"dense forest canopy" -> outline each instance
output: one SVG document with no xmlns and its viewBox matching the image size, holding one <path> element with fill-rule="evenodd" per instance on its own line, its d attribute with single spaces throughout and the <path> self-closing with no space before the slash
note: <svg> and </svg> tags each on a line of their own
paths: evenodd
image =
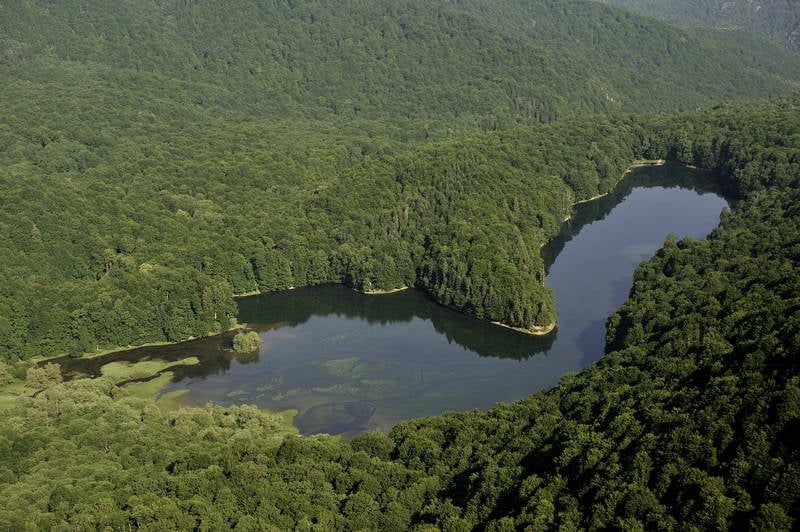
<svg viewBox="0 0 800 532">
<path fill-rule="evenodd" d="M 146 105 L 169 102 L 200 114 L 237 110 L 239 116 L 334 121 L 340 124 L 377 119 L 425 128 L 486 127 L 545 120 L 585 112 L 688 109 L 736 97 L 767 97 L 785 91 L 787 81 L 797 80 L 799 60 L 755 39 L 750 41 L 720 33 L 679 30 L 622 11 L 582 1 L 522 0 L 463 1 L 276 1 L 236 0 L 232 2 L 157 0 L 110 2 L 102 0 L 37 1 L 1 5 L 2 66 L 16 80 L 34 84 L 46 80 L 60 87 L 92 87 L 92 91 L 120 87 Z"/>
<path fill-rule="evenodd" d="M 613 4 L 646 14 L 674 24 L 693 26 L 707 26 L 726 29 L 739 29 L 764 36 L 789 48 L 800 52 L 800 3 L 789 0 L 605 0 L 599 0 L 606 3 Z"/>
<path fill-rule="evenodd" d="M 116 346 L 200 336 L 226 328 L 237 313 L 232 294 L 338 281 L 366 290 L 417 284 L 440 301 L 479 317 L 526 328 L 547 327 L 554 321 L 552 297 L 542 286 L 543 270 L 537 247 L 554 233 L 573 202 L 610 189 L 634 157 L 633 129 L 606 118 L 583 124 L 572 139 L 564 139 L 564 124 L 486 137 L 480 133 L 592 112 L 690 109 L 733 97 L 771 97 L 786 92 L 800 80 L 800 58 L 758 40 L 681 30 L 609 7 L 579 1 L 335 2 L 238 0 L 234 3 L 167 1 L 42 0 L 0 4 L 0 156 L 2 187 L 0 282 L 0 356 L 6 360 L 61 353 L 79 354 Z"/>
<path fill-rule="evenodd" d="M 356 530 L 725 529 L 790 530 L 800 517 L 800 378 L 796 361 L 800 324 L 800 100 L 783 96 L 800 82 L 800 56 L 744 33 L 674 28 L 621 9 L 577 0 L 348 1 L 313 0 L 26 0 L 0 3 L 0 318 L 0 529 L 347 529 Z M 707 240 L 669 240 L 653 259 L 639 267 L 629 301 L 609 319 L 605 358 L 549 390 L 487 412 L 467 412 L 405 422 L 388 434 L 369 433 L 347 444 L 325 436 L 298 438 L 284 417 L 251 407 L 174 409 L 153 399 L 158 382 L 126 388 L 129 368 L 119 367 L 99 378 L 65 382 L 57 364 L 33 365 L 33 357 L 67 353 L 76 356 L 106 348 L 207 335 L 231 327 L 238 313 L 233 295 L 336 281 L 367 291 L 416 284 L 441 302 L 477 317 L 528 329 L 548 326 L 556 317 L 540 251 L 577 202 L 610 191 L 637 159 L 660 159 L 703 167 L 738 202 Z M 717 104 L 740 97 L 771 102 Z"/>
<path fill-rule="evenodd" d="M 438 529 L 591 529 L 672 530 L 676 528 L 790 530 L 800 516 L 799 374 L 800 274 L 800 100 L 772 105 L 739 104 L 681 116 L 625 117 L 613 121 L 632 154 L 704 165 L 740 200 L 707 240 L 668 240 L 656 256 L 638 269 L 629 301 L 608 320 L 607 353 L 599 363 L 564 379 L 553 389 L 486 412 L 467 412 L 411 421 L 397 426 L 390 434 L 368 433 L 347 444 L 325 436 L 302 438 L 290 435 L 276 416 L 248 407 L 205 407 L 166 412 L 149 399 L 137 399 L 105 377 L 59 384 L 60 375 L 47 366 L 29 371 L 27 386 L 45 391 L 7 404 L 0 432 L 0 527 L 7 529 L 129 527 L 257 530 L 262 528 L 419 530 Z M 483 144 L 507 155 L 544 141 L 548 133 L 591 139 L 594 118 L 482 137 Z M 608 142 L 608 130 L 595 131 L 595 142 Z M 5 379 L 14 379 L 15 366 L 6 368 Z"/>
</svg>

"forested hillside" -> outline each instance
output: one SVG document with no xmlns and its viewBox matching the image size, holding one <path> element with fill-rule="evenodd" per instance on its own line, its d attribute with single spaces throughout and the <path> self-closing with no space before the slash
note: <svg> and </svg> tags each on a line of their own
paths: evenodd
<svg viewBox="0 0 800 532">
<path fill-rule="evenodd" d="M 599 0 L 606 3 L 613 4 L 646 14 L 674 24 L 690 26 L 707 26 L 728 29 L 739 29 L 763 36 L 794 50 L 800 52 L 800 3 L 788 0 Z"/>
<path fill-rule="evenodd" d="M 725 213 L 718 229 L 706 240 L 668 241 L 655 257 L 638 269 L 629 301 L 608 320 L 607 352 L 601 361 L 576 375 L 567 376 L 553 389 L 486 412 L 452 414 L 402 423 L 388 435 L 371 432 L 345 445 L 332 438 L 286 436 L 277 417 L 251 408 L 204 407 L 164 413 L 152 400 L 137 399 L 105 378 L 58 384 L 6 406 L 0 433 L 0 529 L 132 527 L 258 530 L 262 528 L 420 530 L 435 529 L 604 529 L 655 530 L 694 529 L 790 530 L 800 517 L 799 372 L 796 356 L 800 347 L 800 101 L 770 105 L 740 104 L 692 114 L 623 117 L 595 127 L 595 118 L 480 137 L 488 161 L 499 161 L 534 148 L 550 134 L 607 144 L 615 131 L 620 153 L 710 167 L 719 183 L 739 198 L 732 212 Z M 44 368 L 29 374 L 29 387 L 57 381 Z M 469 142 L 449 148 L 473 159 Z M 429 190 L 423 171 L 410 189 Z M 543 150 L 533 161 L 553 154 Z"/>
<path fill-rule="evenodd" d="M 630 130 L 606 119 L 484 136 L 483 132 L 591 112 L 692 109 L 736 97 L 772 98 L 789 90 L 800 80 L 800 58 L 759 41 L 746 42 L 723 33 L 683 31 L 612 8 L 578 1 L 357 2 L 177 1 L 35 0 L 0 4 L 0 246 L 0 357 L 7 360 L 201 336 L 228 327 L 236 314 L 233 294 L 339 281 L 367 290 L 418 283 L 439 300 L 477 316 L 525 328 L 546 327 L 553 322 L 552 298 L 542 286 L 542 266 L 537 247 L 553 233 L 573 201 L 607 191 L 635 157 Z"/>
<path fill-rule="evenodd" d="M 797 81 L 800 61 L 761 42 L 739 42 L 723 33 L 683 31 L 626 12 L 578 0 L 402 1 L 331 1 L 235 0 L 224 5 L 210 1 L 155 0 L 110 2 L 106 0 L 30 1 L 0 5 L 0 22 L 3 77 L 28 86 L 25 102 L 29 108 L 46 81 L 80 100 L 79 90 L 91 88 L 96 98 L 122 87 L 125 95 L 114 103 L 115 108 L 171 106 L 196 115 L 237 112 L 238 117 L 266 117 L 288 124 L 303 120 L 361 124 L 374 119 L 386 123 L 381 134 L 418 136 L 455 129 L 500 127 L 515 123 L 545 121 L 582 112 L 689 109 L 736 97 L 770 97 L 785 91 L 788 81 Z M 396 131 L 397 126 L 414 127 L 416 133 Z"/>
<path fill-rule="evenodd" d="M 0 3 L 0 461 L 0 529 L 304 530 L 725 529 L 789 530 L 800 520 L 800 374 L 795 358 L 800 346 L 800 99 L 780 97 L 799 87 L 800 56 L 747 34 L 675 27 L 610 6 L 576 0 L 351 0 L 24 0 Z M 537 332 L 557 319 L 539 250 L 570 214 L 574 203 L 611 190 L 631 163 L 642 158 L 702 166 L 737 202 L 707 241 L 671 241 L 638 270 L 629 301 L 608 320 L 607 353 L 599 363 L 515 404 L 406 422 L 386 434 L 368 433 L 347 444 L 326 436 L 297 437 L 285 417 L 245 406 L 171 409 L 168 400 L 155 401 L 157 381 L 125 387 L 126 371 L 64 383 L 58 366 L 33 364 L 34 357 L 66 353 L 77 356 L 123 345 L 180 340 L 229 328 L 238 316 L 234 295 L 335 281 L 366 291 L 416 284 L 438 301 L 474 316 Z M 742 98 L 763 100 L 759 103 L 720 103 Z"/>
</svg>

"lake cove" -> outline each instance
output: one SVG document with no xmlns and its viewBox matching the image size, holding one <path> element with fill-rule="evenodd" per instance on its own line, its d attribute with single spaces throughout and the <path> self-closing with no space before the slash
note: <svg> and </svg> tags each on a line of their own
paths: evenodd
<svg viewBox="0 0 800 532">
<path fill-rule="evenodd" d="M 635 267 L 656 252 L 667 236 L 703 238 L 718 224 L 720 211 L 729 204 L 699 171 L 670 166 L 636 168 L 607 196 L 575 206 L 575 214 L 542 252 L 548 266 L 547 283 L 556 294 L 558 321 L 556 331 L 544 337 L 531 336 L 461 315 L 432 301 L 423 291 L 411 290 L 379 295 L 360 294 L 343 286 L 327 285 L 241 298 L 239 320 L 259 332 L 264 345 L 254 353 L 236 354 L 229 349 L 234 332 L 175 345 L 144 347 L 91 359 L 57 359 L 68 376 L 100 376 L 109 362 L 119 373 L 121 365 L 160 360 L 172 376 L 160 391 L 176 403 L 202 405 L 211 402 L 222 405 L 253 404 L 275 411 L 298 411 L 294 421 L 301 433 L 310 434 L 324 432 L 348 437 L 373 428 L 387 429 L 401 420 L 450 411 L 490 408 L 494 403 L 513 401 L 555 384 L 566 373 L 575 372 L 599 359 L 603 354 L 606 317 L 627 298 Z"/>
</svg>

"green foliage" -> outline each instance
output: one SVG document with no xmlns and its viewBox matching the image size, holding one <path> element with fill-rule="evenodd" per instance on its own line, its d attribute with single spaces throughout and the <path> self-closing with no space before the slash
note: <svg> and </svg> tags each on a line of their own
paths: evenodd
<svg viewBox="0 0 800 532">
<path fill-rule="evenodd" d="M 233 337 L 233 349 L 238 353 L 249 353 L 258 350 L 261 346 L 263 342 L 257 332 L 253 331 L 243 332 L 245 331 L 240 331 Z"/>
<path fill-rule="evenodd" d="M 800 277 L 798 273 L 800 222 L 798 112 L 788 109 L 725 108 L 695 123 L 685 117 L 665 119 L 682 124 L 666 152 L 687 162 L 705 152 L 703 163 L 717 170 L 718 179 L 741 196 L 733 212 L 724 215 L 720 227 L 706 240 L 667 241 L 661 252 L 638 269 L 629 301 L 608 321 L 608 352 L 600 362 L 577 375 L 566 377 L 552 390 L 491 411 L 449 415 L 401 424 L 392 431 L 397 459 L 415 469 L 438 475 L 445 487 L 439 497 L 452 503 L 469 526 L 483 528 L 608 528 L 669 529 L 677 527 L 724 529 L 733 528 L 790 529 L 800 515 L 798 494 L 797 397 Z M 432 523 L 442 527 L 451 513 L 443 512 L 430 517 Z M 719 138 L 706 138 L 716 127 L 728 123 Z M 698 146 L 720 146 L 707 153 Z"/>
<path fill-rule="evenodd" d="M 39 367 L 32 367 L 27 370 L 25 385 L 34 391 L 45 389 L 62 382 L 62 377 L 60 367 L 58 364 L 49 363 Z"/>
<path fill-rule="evenodd" d="M 109 378 L 63 383 L 57 366 L 28 369 L 29 395 L 0 404 L 0 529 L 471 529 L 657 529 L 792 528 L 800 517 L 800 384 L 795 356 L 799 346 L 800 101 L 729 105 L 684 115 L 578 116 L 585 112 L 690 110 L 733 97 L 774 98 L 800 78 L 800 59 L 751 39 L 678 30 L 601 5 L 573 0 L 420 2 L 356 1 L 170 1 L 33 0 L 0 5 L 0 248 L 0 352 L 3 382 L 18 378 L 32 356 L 200 336 L 228 329 L 236 313 L 233 294 L 336 281 L 367 290 L 422 285 L 439 301 L 476 316 L 526 328 L 549 324 L 555 317 L 538 247 L 555 233 L 574 202 L 611 190 L 634 159 L 663 159 L 706 167 L 739 202 L 707 241 L 668 241 L 655 258 L 638 269 L 630 300 L 608 322 L 608 352 L 602 361 L 544 393 L 488 411 L 455 414 L 403 423 L 388 435 L 366 434 L 348 445 L 330 438 L 289 436 L 282 419 L 251 407 L 162 410 L 152 401 L 126 396 Z"/>
<path fill-rule="evenodd" d="M 713 0 L 601 0 L 607 3 L 619 5 L 660 19 L 670 23 L 691 26 L 707 26 L 725 29 L 740 29 L 763 36 L 782 44 L 796 51 L 800 51 L 800 5 L 793 1 L 769 0 L 758 2 L 746 0 L 721 1 Z"/>
<path fill-rule="evenodd" d="M 14 376 L 13 367 L 8 364 L 4 362 L 0 361 L 0 387 L 4 386 L 13 382 L 16 380 Z"/>
<path fill-rule="evenodd" d="M 568 212 L 570 201 L 609 190 L 633 157 L 632 130 L 618 120 L 584 119 L 541 129 L 507 129 L 586 113 L 696 108 L 734 97 L 770 98 L 786 92 L 800 76 L 800 58 L 775 48 L 686 32 L 594 4 L 576 1 L 336 2 L 238 0 L 226 3 L 155 0 L 110 3 L 97 0 L 34 1 L 0 5 L 0 203 L 0 284 L 0 359 L 13 360 L 60 353 L 78 356 L 101 349 L 202 336 L 230 328 L 237 309 L 231 295 L 328 282 L 345 283 L 365 290 L 420 285 L 441 302 L 479 317 L 522 327 L 547 326 L 555 319 L 552 297 L 544 287 L 538 248 Z"/>
<path fill-rule="evenodd" d="M 629 300 L 608 321 L 607 352 L 601 361 L 576 375 L 568 375 L 553 389 L 486 412 L 473 411 L 410 421 L 395 427 L 389 435 L 367 433 L 346 444 L 330 438 L 288 435 L 281 419 L 251 407 L 203 407 L 164 413 L 154 402 L 125 395 L 107 378 L 60 383 L 5 407 L 0 441 L 0 528 L 226 528 L 419 529 L 619 529 L 649 530 L 742 528 L 790 530 L 800 519 L 800 371 L 796 355 L 800 349 L 800 176 L 800 115 L 794 102 L 766 106 L 740 105 L 681 116 L 620 118 L 616 124 L 638 156 L 665 156 L 714 168 L 716 180 L 738 194 L 738 201 L 707 240 L 668 240 L 655 257 L 638 268 Z M 505 134 L 537 136 L 547 128 Z"/>
<path fill-rule="evenodd" d="M 62 351 L 78 353 L 106 347 L 201 336 L 229 328 L 236 311 L 232 293 L 258 289 L 263 291 L 324 282 L 339 282 L 366 290 L 418 285 L 427 289 L 437 300 L 477 317 L 525 328 L 550 325 L 555 317 L 552 296 L 544 286 L 544 266 L 538 248 L 556 233 L 574 202 L 611 190 L 632 160 L 660 158 L 711 168 L 732 195 L 742 196 L 764 187 L 787 185 L 797 164 L 792 155 L 797 143 L 792 115 L 797 103 L 786 101 L 776 105 L 730 105 L 704 113 L 581 119 L 438 142 L 390 156 L 367 158 L 340 171 L 334 179 L 308 193 L 297 191 L 293 202 L 277 201 L 280 222 L 264 215 L 255 216 L 263 201 L 251 201 L 263 192 L 252 187 L 240 198 L 248 207 L 234 210 L 223 194 L 239 197 L 240 188 L 215 185 L 221 194 L 198 202 L 179 194 L 163 193 L 155 207 L 151 193 L 135 187 L 115 204 L 121 209 L 113 222 L 90 224 L 90 220 L 108 219 L 106 202 L 117 193 L 102 187 L 89 202 L 68 187 L 48 200 L 68 213 L 67 223 L 56 224 L 43 214 L 36 226 L 42 239 L 32 249 L 6 257 L 7 289 L 0 302 L 6 310 L 0 340 L 7 359 Z M 7 249 L 24 249 L 30 241 L 29 231 L 15 236 L 20 216 L 5 216 Z M 42 207 L 21 195 L 16 208 L 38 213 Z M 61 262 L 65 253 L 85 270 L 88 274 L 73 273 Z M 113 242 L 93 259 L 91 242 L 109 241 Z M 208 244 L 231 232 L 225 247 Z M 747 128 L 741 122 L 741 113 L 747 113 Z M 209 213 L 224 213 L 222 221 Z"/>
</svg>

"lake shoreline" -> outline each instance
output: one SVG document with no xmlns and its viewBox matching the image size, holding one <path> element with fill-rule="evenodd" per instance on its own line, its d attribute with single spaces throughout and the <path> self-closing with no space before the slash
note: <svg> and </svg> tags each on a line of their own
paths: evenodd
<svg viewBox="0 0 800 532">
<path fill-rule="evenodd" d="M 504 328 L 527 335 L 540 337 L 548 335 L 556 329 L 557 323 L 556 321 L 544 326 L 533 326 L 529 328 L 513 326 L 497 321 L 480 318 L 466 313 L 456 307 L 440 302 L 431 296 L 430 292 L 423 287 L 418 289 L 422 289 L 431 299 L 435 303 L 467 317 L 473 318 L 486 323 Z M 388 295 L 403 292 L 417 287 L 404 286 L 398 288 L 386 290 L 371 290 L 367 291 L 351 287 L 355 292 L 366 295 Z"/>
<path fill-rule="evenodd" d="M 173 341 L 160 341 L 134 345 L 122 346 L 117 346 L 104 349 L 100 349 L 94 352 L 86 353 L 76 357 L 64 353 L 29 359 L 36 366 L 40 366 L 58 359 L 69 357 L 79 359 L 92 359 L 142 348 L 153 347 L 173 346 L 203 338 L 211 338 L 223 335 L 239 329 L 243 329 L 248 327 L 248 323 L 242 323 L 235 319 L 233 325 L 229 328 L 222 331 L 210 333 L 208 335 L 199 337 L 189 337 L 181 340 Z"/>
<path fill-rule="evenodd" d="M 398 293 L 412 289 L 414 287 L 407 286 L 403 286 L 398 288 L 383 290 L 379 289 L 369 290 L 363 290 L 352 287 L 349 287 L 353 290 L 359 293 L 366 295 L 386 295 Z"/>
<path fill-rule="evenodd" d="M 540 337 L 547 336 L 557 329 L 557 323 L 555 320 L 550 324 L 543 326 L 532 326 L 531 328 L 517 327 L 505 324 L 501 322 L 493 321 L 488 321 L 493 325 L 505 328 L 524 334 Z"/>
<path fill-rule="evenodd" d="M 640 168 L 654 166 L 665 166 L 668 162 L 663 159 L 655 159 L 651 160 L 637 160 L 630 164 L 622 175 L 622 179 L 634 170 Z M 586 199 L 575 201 L 569 205 L 573 207 L 600 199 L 608 195 L 612 191 L 608 191 L 603 193 L 598 194 Z M 571 213 L 561 221 L 565 223 L 573 219 L 574 213 Z M 682 165 L 678 164 L 678 166 L 685 166 L 692 167 L 689 165 Z M 614 185 L 613 190 L 619 183 L 619 182 Z M 546 241 L 542 246 L 546 245 Z"/>
<path fill-rule="evenodd" d="M 551 334 L 557 327 L 557 322 L 533 329 L 512 326 L 501 322 L 483 319 L 465 313 L 461 310 L 452 306 L 444 304 L 432 297 L 433 301 L 466 316 L 527 335 L 541 337 Z M 197 339 L 198 338 L 188 338 L 177 341 L 170 341 L 152 342 L 140 345 L 118 346 L 108 348 L 91 353 L 87 353 L 78 358 L 96 358 L 140 348 L 176 345 Z M 627 167 L 623 177 L 638 168 L 653 166 L 673 166 L 696 169 L 696 166 L 663 159 L 655 159 L 651 160 L 636 160 Z M 389 295 L 409 290 L 416 287 L 405 286 L 387 290 L 361 290 L 351 287 L 352 290 L 365 295 Z M 235 299 L 251 297 L 278 292 L 295 290 L 302 287 L 289 286 L 283 289 L 265 292 L 258 290 L 234 295 Z M 46 357 L 31 359 L 35 366 L 39 366 L 68 355 L 62 353 Z M 234 325 L 229 329 L 211 334 L 203 338 L 219 336 L 248 326 L 235 320 Z M 583 204 L 602 198 L 608 195 L 610 191 L 586 199 L 573 202 L 572 206 Z M 562 221 L 566 223 L 572 219 L 573 213 Z M 546 242 L 541 247 L 545 247 Z"/>
<path fill-rule="evenodd" d="M 651 160 L 639 160 L 635 161 L 629 165 L 623 174 L 623 178 L 635 170 L 641 168 L 671 166 L 700 170 L 700 168 L 694 165 L 673 161 L 669 161 L 665 159 L 653 159 Z M 576 201 L 570 204 L 573 207 L 600 199 L 608 195 L 619 183 L 618 181 L 610 191 L 595 195 L 586 199 Z M 563 219 L 563 223 L 569 222 L 574 217 L 574 213 L 571 213 Z M 546 242 L 540 247 L 544 247 Z"/>
<path fill-rule="evenodd" d="M 98 350 L 94 352 L 86 353 L 74 358 L 79 359 L 92 359 L 147 347 L 175 346 L 202 338 L 211 338 L 224 335 L 233 331 L 247 328 L 248 324 L 234 319 L 233 326 L 225 330 L 213 333 L 200 337 L 191 337 L 175 341 L 166 341 L 150 342 L 136 345 L 116 346 Z M 350 287 L 353 291 L 366 295 L 386 295 L 403 292 L 415 287 L 404 286 L 399 288 L 388 290 L 374 290 L 366 291 Z M 290 286 L 282 289 L 267 292 L 255 291 L 233 295 L 235 299 L 241 299 L 279 292 L 292 291 L 305 287 Z M 71 355 L 63 353 L 33 358 L 29 361 L 37 367 Z"/>
<path fill-rule="evenodd" d="M 78 370 L 85 367 L 92 376 L 106 363 L 112 364 L 101 372 L 117 381 L 121 394 L 157 400 L 164 409 L 199 406 L 209 402 L 220 405 L 250 404 L 274 413 L 293 407 L 302 413 L 296 425 L 309 433 L 329 431 L 353 434 L 376 427 L 387 428 L 402 420 L 436 413 L 439 408 L 454 411 L 483 407 L 482 401 L 513 401 L 524 394 L 547 387 L 555 376 L 593 362 L 602 354 L 602 320 L 614 309 L 605 307 L 619 287 L 607 281 L 600 270 L 588 283 L 580 265 L 592 266 L 593 245 L 575 237 L 598 219 L 597 228 L 611 234 L 626 234 L 620 228 L 646 226 L 663 227 L 660 211 L 626 200 L 637 187 L 639 171 L 644 178 L 642 187 L 664 187 L 666 196 L 691 195 L 668 201 L 653 192 L 635 192 L 635 198 L 671 206 L 663 213 L 674 212 L 674 205 L 692 209 L 692 198 L 705 195 L 687 182 L 671 179 L 686 174 L 680 170 L 641 169 L 611 191 L 604 200 L 576 209 L 574 221 L 561 226 L 560 241 L 582 244 L 563 249 L 567 263 L 547 281 L 559 300 L 558 320 L 539 320 L 538 327 L 517 327 L 470 314 L 434 299 L 435 292 L 412 286 L 392 289 L 396 297 L 364 298 L 389 292 L 357 290 L 341 283 L 266 294 L 264 298 L 239 297 L 237 319 L 259 327 L 283 318 L 289 329 L 265 336 L 266 349 L 259 356 L 239 360 L 228 353 L 230 333 L 215 340 L 213 336 L 176 346 L 159 347 L 86 360 L 86 364 L 62 360 L 66 379 L 81 378 Z M 604 266 L 615 280 L 618 271 L 636 268 L 627 250 L 649 234 L 647 229 L 613 241 L 620 259 Z M 352 418 L 350 408 L 361 408 L 363 403 L 378 409 L 370 422 Z M 159 359 L 179 358 L 174 367 L 155 366 Z M 151 379 L 141 379 L 146 370 L 167 370 Z M 654 246 L 664 241 L 658 230 L 652 240 Z M 637 216 L 641 223 L 632 223 L 625 215 Z M 707 227 L 712 228 L 718 219 L 711 215 Z M 204 362 L 190 365 L 192 355 Z M 0 397 L 7 404 L 13 404 L 13 397 Z M 596 300 L 591 299 L 596 287 L 600 287 Z M 628 206 L 616 212 L 616 204 Z M 678 214 L 677 219 L 694 220 Z M 708 203 L 712 196 L 697 201 Z"/>
</svg>

